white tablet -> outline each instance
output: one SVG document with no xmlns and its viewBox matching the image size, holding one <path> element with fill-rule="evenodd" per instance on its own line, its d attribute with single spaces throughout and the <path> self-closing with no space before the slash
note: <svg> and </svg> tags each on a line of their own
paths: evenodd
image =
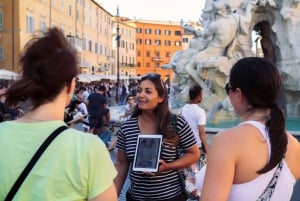
<svg viewBox="0 0 300 201">
<path fill-rule="evenodd" d="M 144 135 L 140 134 L 138 137 L 134 160 L 133 165 L 133 169 L 134 171 L 153 172 L 158 172 L 160 154 L 161 150 L 162 139 L 162 135 L 153 134 L 149 135 Z"/>
</svg>

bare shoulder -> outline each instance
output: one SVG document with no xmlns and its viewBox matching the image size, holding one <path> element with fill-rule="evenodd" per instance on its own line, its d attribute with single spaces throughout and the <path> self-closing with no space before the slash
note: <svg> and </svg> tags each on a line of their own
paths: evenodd
<svg viewBox="0 0 300 201">
<path fill-rule="evenodd" d="M 212 142 L 212 146 L 224 147 L 227 151 L 231 150 L 235 152 L 239 150 L 246 150 L 249 146 L 249 149 L 253 149 L 253 146 L 255 146 L 258 144 L 265 142 L 265 140 L 258 129 L 255 127 L 249 124 L 242 124 L 235 127 L 221 131 L 214 137 Z"/>
<path fill-rule="evenodd" d="M 287 163 L 292 173 L 297 180 L 300 178 L 300 168 L 299 164 L 300 156 L 300 145 L 298 140 L 289 133 L 287 134 L 288 138 L 288 142 L 287 151 L 285 156 L 285 160 Z"/>
<path fill-rule="evenodd" d="M 249 138 L 253 135 L 259 132 L 259 130 L 255 127 L 249 124 L 241 124 L 234 127 L 224 130 L 220 132 L 216 135 L 215 139 L 219 140 L 226 141 L 228 140 L 230 143 L 233 138 L 236 140 L 246 140 L 244 139 Z"/>
<path fill-rule="evenodd" d="M 298 159 L 300 159 L 300 144 L 298 140 L 293 136 L 289 133 L 287 133 L 288 139 L 288 152 L 290 151 L 296 156 L 297 156 Z"/>
<path fill-rule="evenodd" d="M 219 148 L 226 149 L 228 152 L 229 150 L 230 149 L 235 149 L 234 146 L 236 146 L 236 140 L 239 140 L 236 138 L 239 138 L 239 135 L 238 135 L 240 131 L 238 130 L 241 130 L 237 127 L 232 127 L 234 128 L 231 128 L 221 131 L 215 135 L 212 141 L 212 145 L 211 146 L 212 148 L 217 147 L 215 148 L 221 149 Z M 223 151 L 225 151 L 224 149 Z"/>
</svg>

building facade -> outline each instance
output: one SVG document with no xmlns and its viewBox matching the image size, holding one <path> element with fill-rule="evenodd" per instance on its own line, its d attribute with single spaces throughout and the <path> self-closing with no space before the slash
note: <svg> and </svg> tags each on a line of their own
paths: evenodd
<svg viewBox="0 0 300 201">
<path fill-rule="evenodd" d="M 137 65 L 136 72 L 138 76 L 141 76 L 148 73 L 159 73 L 165 81 L 168 78 L 172 79 L 174 77 L 173 73 L 173 69 L 164 69 L 160 67 L 163 65 L 168 64 L 173 54 L 177 51 L 182 50 L 182 39 L 183 29 L 180 25 L 180 23 L 172 22 L 154 21 L 138 20 L 134 21 L 136 28 L 136 59 Z"/>
<path fill-rule="evenodd" d="M 42 32 L 51 27 L 56 26 L 61 28 L 70 41 L 78 50 L 80 61 L 80 73 L 84 74 L 105 75 L 113 79 L 117 79 L 117 73 L 121 79 L 127 79 L 134 78 L 149 73 L 159 73 L 163 79 L 174 78 L 173 69 L 165 69 L 160 66 L 168 64 L 173 54 L 177 51 L 184 49 L 189 42 L 179 22 L 142 20 L 131 20 L 125 17 L 120 17 L 117 10 L 117 15 L 115 16 L 105 10 L 97 0 L 0 0 L 0 69 L 6 69 L 16 72 L 20 71 L 18 60 L 25 43 L 30 39 L 33 33 Z M 116 40 L 119 39 L 119 46 Z"/>
<path fill-rule="evenodd" d="M 80 72 L 87 74 L 112 75 L 112 67 L 114 64 L 112 42 L 111 40 L 113 28 L 113 16 L 102 7 L 95 1 L 90 0 L 2 0 L 0 4 L 0 68 L 11 70 L 17 72 L 21 71 L 18 62 L 19 56 L 23 47 L 33 33 L 37 33 L 37 30 L 44 31 L 50 27 L 56 26 L 62 29 L 71 42 L 78 49 L 80 60 Z"/>
<path fill-rule="evenodd" d="M 117 14 L 114 18 L 113 23 L 113 35 L 112 39 L 113 47 L 113 57 L 115 60 L 113 70 L 113 74 L 117 75 L 119 67 L 119 73 L 120 79 L 128 79 L 136 77 L 136 28 L 134 23 L 128 23 L 129 19 L 125 17 L 121 17 Z"/>
</svg>

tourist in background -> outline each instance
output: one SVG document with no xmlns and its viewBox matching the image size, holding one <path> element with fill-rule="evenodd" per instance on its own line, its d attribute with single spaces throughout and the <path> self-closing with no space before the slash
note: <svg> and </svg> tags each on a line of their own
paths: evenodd
<svg viewBox="0 0 300 201">
<path fill-rule="evenodd" d="M 127 96 L 127 88 L 124 82 L 122 82 L 121 85 L 121 92 L 120 101 L 119 105 L 125 105 L 125 100 Z"/>
<path fill-rule="evenodd" d="M 15 81 L 6 92 L 8 105 L 15 105 L 21 101 L 31 100 L 32 107 L 24 116 L 17 120 L 0 123 L 0 200 L 4 200 L 18 177 L 34 154 L 47 137 L 58 128 L 66 125 L 63 121 L 65 108 L 69 103 L 75 87 L 75 81 L 77 74 L 77 52 L 69 43 L 62 31 L 57 28 L 52 28 L 44 33 L 40 33 L 27 43 L 20 59 L 22 70 L 21 78 Z M 61 133 L 48 147 L 39 159 L 22 185 L 15 195 L 13 200 L 31 200 L 35 201 L 72 200 L 117 201 L 115 186 L 113 182 L 116 172 L 105 146 L 97 137 L 69 128 Z"/>
<path fill-rule="evenodd" d="M 86 87 L 82 86 L 79 88 L 78 96 L 79 100 L 84 103 L 85 103 L 86 105 L 87 101 L 89 94 L 88 89 L 87 91 Z"/>
<path fill-rule="evenodd" d="M 207 157 L 207 167 L 205 166 L 200 171 L 200 179 L 204 180 L 203 187 L 201 181 L 198 186 L 202 189 L 201 200 L 226 201 L 224 200 L 239 201 L 251 201 L 256 200 L 261 196 L 266 200 L 277 201 L 290 200 L 295 182 L 300 178 L 300 168 L 299 164 L 300 148 L 299 142 L 289 133 L 285 129 L 285 117 L 281 109 L 278 107 L 277 102 L 281 85 L 281 78 L 277 68 L 268 59 L 254 57 L 240 59 L 232 68 L 230 72 L 229 82 L 225 88 L 235 111 L 241 116 L 242 122 L 237 126 L 220 132 L 214 138 Z M 272 179 L 271 186 L 267 186 Z M 266 190 L 266 194 L 262 193 Z"/>
<path fill-rule="evenodd" d="M 126 98 L 126 102 L 127 104 L 126 103 L 124 114 L 120 115 L 120 117 L 118 118 L 125 120 L 129 119 L 131 117 L 135 104 L 135 98 L 134 96 L 129 94 Z"/>
<path fill-rule="evenodd" d="M 120 105 L 121 101 L 120 103 L 122 92 L 122 87 L 120 82 L 117 82 L 115 85 L 116 94 L 115 98 L 117 106 L 118 105 Z"/>
<path fill-rule="evenodd" d="M 5 116 L 6 114 L 6 117 L 9 113 L 9 108 L 6 103 L 6 97 L 5 92 L 6 94 L 6 90 L 5 88 L 1 88 L 0 91 L 0 122 L 1 122 L 7 119 Z"/>
<path fill-rule="evenodd" d="M 207 136 L 205 130 L 206 119 L 206 115 L 205 110 L 201 108 L 198 104 L 201 103 L 202 99 L 202 89 L 200 85 L 194 85 L 190 87 L 189 92 L 189 103 L 186 104 L 181 108 L 180 113 L 186 120 L 190 126 L 197 141 L 198 146 L 201 151 L 201 155 L 207 153 L 208 149 Z M 199 169 L 200 167 L 200 162 L 199 164 Z"/>
<path fill-rule="evenodd" d="M 106 95 L 105 96 L 106 87 L 102 85 L 101 85 L 97 88 L 96 92 L 90 94 L 87 101 L 87 106 L 89 117 L 90 129 L 89 133 L 95 134 L 94 129 L 97 128 L 102 128 L 102 127 L 110 122 L 110 118 L 109 114 L 108 103 Z"/>
<path fill-rule="evenodd" d="M 127 105 L 126 103 L 124 114 L 120 115 L 119 119 L 126 120 L 130 118 L 134 108 L 135 104 L 135 98 L 134 96 L 129 94 L 126 98 Z M 113 150 L 117 141 L 117 134 L 112 140 L 108 148 L 109 151 Z"/>
<path fill-rule="evenodd" d="M 76 125 L 76 124 L 80 123 L 84 132 L 88 132 L 89 130 L 89 121 L 87 107 L 85 103 L 78 100 L 74 100 L 76 101 L 72 101 L 72 106 L 70 106 L 70 111 L 72 107 L 73 108 L 73 112 L 69 111 L 72 113 L 72 120 L 66 123 L 70 124 L 70 127 L 75 127 Z"/>
<path fill-rule="evenodd" d="M 116 147 L 118 148 L 116 167 L 118 171 L 118 176 L 114 181 L 119 195 L 129 170 L 131 185 L 127 193 L 127 200 L 155 200 L 178 201 L 186 201 L 181 181 L 177 171 L 194 163 L 199 159 L 200 153 L 192 132 L 188 124 L 180 114 L 177 118 L 176 122 L 172 123 L 172 115 L 169 110 L 167 89 L 159 74 L 149 74 L 142 77 L 137 88 L 137 92 L 136 99 L 137 103 L 130 119 L 122 123 L 118 133 L 118 139 Z M 144 134 L 159 134 L 163 135 L 163 141 L 161 153 L 159 169 L 157 173 L 133 171 L 131 167 L 134 159 L 137 140 L 138 136 Z M 183 156 L 179 158 L 177 154 L 179 147 L 183 150 Z M 173 126 L 176 126 L 177 133 Z"/>
</svg>

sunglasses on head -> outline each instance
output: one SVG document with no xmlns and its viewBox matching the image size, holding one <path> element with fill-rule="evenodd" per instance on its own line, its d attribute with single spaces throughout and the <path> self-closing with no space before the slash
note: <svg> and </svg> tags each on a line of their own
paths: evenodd
<svg viewBox="0 0 300 201">
<path fill-rule="evenodd" d="M 156 73 L 150 73 L 148 74 L 147 74 L 143 76 L 142 76 L 141 80 L 152 78 L 155 79 L 160 79 L 161 77 L 161 75 Z"/>
<path fill-rule="evenodd" d="M 161 75 L 156 73 L 149 73 L 151 74 L 147 74 L 143 76 L 142 77 L 140 81 L 148 79 L 160 80 L 163 88 L 165 88 L 165 85 L 162 79 L 161 80 Z"/>
<path fill-rule="evenodd" d="M 225 86 L 225 90 L 227 95 L 229 95 L 229 91 L 232 90 L 236 89 L 232 87 L 229 85 L 229 84 L 228 82 Z"/>
</svg>

